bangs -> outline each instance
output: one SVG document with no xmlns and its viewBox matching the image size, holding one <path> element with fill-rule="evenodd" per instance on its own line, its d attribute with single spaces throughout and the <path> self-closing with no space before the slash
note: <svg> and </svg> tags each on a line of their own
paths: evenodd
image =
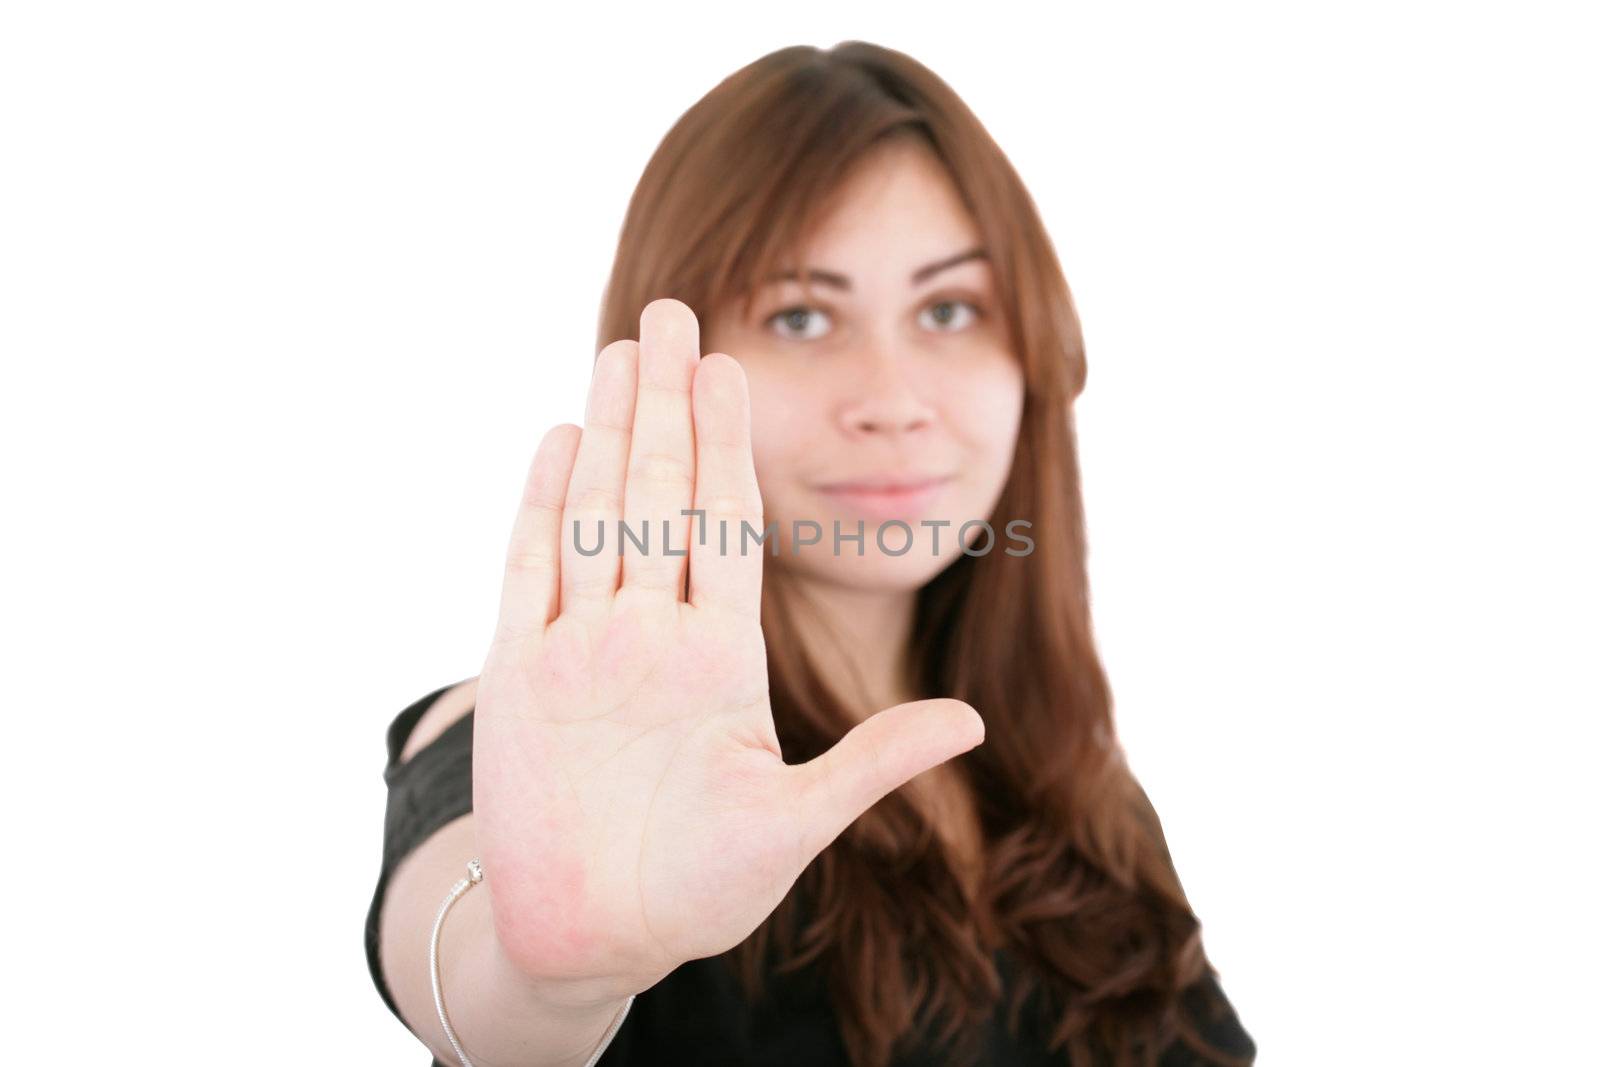
<svg viewBox="0 0 1600 1067">
<path fill-rule="evenodd" d="M 828 215 L 848 174 L 880 145 L 903 138 L 918 138 L 937 150 L 923 120 L 908 109 L 896 107 L 874 115 L 860 115 L 848 126 L 813 115 L 806 116 L 812 136 L 796 149 L 787 169 L 774 169 L 754 198 L 754 207 L 723 256 L 706 292 L 708 312 L 736 306 L 741 321 L 748 320 L 756 297 L 773 275 L 789 269 L 801 270 L 804 248 Z M 811 299 L 810 280 L 802 275 L 798 281 Z"/>
</svg>

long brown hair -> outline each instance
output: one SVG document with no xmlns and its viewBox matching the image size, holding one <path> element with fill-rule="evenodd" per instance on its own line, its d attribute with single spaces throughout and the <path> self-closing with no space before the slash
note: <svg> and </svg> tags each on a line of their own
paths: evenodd
<svg viewBox="0 0 1600 1067">
<path fill-rule="evenodd" d="M 727 956 L 755 996 L 768 962 L 788 970 L 816 961 L 822 968 L 855 1067 L 884 1067 L 906 1040 L 940 1042 L 950 1063 L 974 1061 L 983 1027 L 1005 992 L 995 953 L 1006 949 L 1020 965 L 1007 1021 L 1014 1029 L 1029 1004 L 1051 1045 L 1078 1062 L 1149 1063 L 1176 1038 L 1221 1063 L 1234 1062 L 1204 1042 L 1180 995 L 1213 974 L 1153 810 L 1123 760 L 1113 729 L 1110 691 L 1091 633 L 1084 530 L 1072 404 L 1085 383 L 1084 345 L 1073 298 L 1033 202 L 1005 156 L 963 102 L 935 74 L 900 52 L 852 40 L 829 50 L 797 45 L 770 53 L 723 80 L 676 122 L 650 159 L 628 208 L 601 313 L 598 344 L 636 335 L 639 310 L 658 296 L 679 298 L 704 320 L 739 299 L 747 316 L 755 282 L 792 258 L 847 169 L 888 137 L 921 137 L 945 164 L 982 236 L 1026 385 L 1020 437 L 996 515 L 1029 519 L 1032 554 L 961 555 L 918 592 L 912 651 L 921 696 L 957 696 L 985 716 L 987 741 L 950 764 L 969 781 L 980 806 L 988 863 L 980 900 L 969 902 L 935 833 L 901 790 L 886 796 L 816 858 L 775 913 Z M 832 746 L 857 720 L 807 658 L 789 615 L 799 604 L 769 562 L 762 611 L 775 723 L 787 762 L 807 761 Z M 811 907 L 799 923 L 800 895 Z"/>
</svg>

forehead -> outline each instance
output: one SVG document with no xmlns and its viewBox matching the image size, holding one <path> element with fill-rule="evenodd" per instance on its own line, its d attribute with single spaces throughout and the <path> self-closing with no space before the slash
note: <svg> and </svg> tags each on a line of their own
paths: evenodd
<svg viewBox="0 0 1600 1067">
<path fill-rule="evenodd" d="M 950 176 L 933 150 L 918 140 L 886 143 L 862 160 L 843 179 L 828 202 L 813 233 L 801 245 L 799 266 L 837 271 L 864 280 L 881 277 L 904 285 L 914 269 L 979 244 L 979 231 Z"/>
</svg>

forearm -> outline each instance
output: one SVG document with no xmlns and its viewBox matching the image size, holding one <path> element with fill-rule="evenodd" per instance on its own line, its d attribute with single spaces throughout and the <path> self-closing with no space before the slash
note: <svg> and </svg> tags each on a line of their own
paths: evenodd
<svg viewBox="0 0 1600 1067">
<path fill-rule="evenodd" d="M 476 1067 L 583 1067 L 626 1000 L 622 997 L 573 986 L 543 986 L 530 981 L 506 957 L 494 932 L 487 884 L 480 884 L 461 896 L 447 914 L 440 937 L 439 956 L 443 995 L 453 1029 Z M 422 843 L 399 865 L 390 880 L 382 909 L 381 954 L 385 979 L 409 1027 L 444 1064 L 459 1062 L 440 1023 L 434 1002 L 427 948 L 438 910 L 453 885 L 465 874 L 467 860 L 474 856 L 473 817 L 469 815 L 449 824 Z"/>
</svg>

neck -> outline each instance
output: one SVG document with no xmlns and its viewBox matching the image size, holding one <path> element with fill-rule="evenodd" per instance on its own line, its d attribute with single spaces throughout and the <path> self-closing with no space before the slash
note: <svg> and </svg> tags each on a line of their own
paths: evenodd
<svg viewBox="0 0 1600 1067">
<path fill-rule="evenodd" d="M 882 709 L 919 698 L 909 667 L 909 649 L 916 597 L 916 590 L 875 590 L 832 584 L 797 576 L 792 584 L 797 595 L 792 618 L 806 651 L 841 695 L 849 699 L 859 720 Z"/>
<path fill-rule="evenodd" d="M 806 652 L 859 721 L 883 709 L 930 695 L 918 691 L 911 675 L 909 649 L 917 592 L 871 590 L 825 583 L 796 575 L 787 584 L 793 595 L 782 598 L 789 607 L 788 617 Z M 949 763 L 927 770 L 901 788 L 939 833 L 969 901 L 976 899 L 985 846 L 983 832 L 970 788 Z"/>
</svg>

